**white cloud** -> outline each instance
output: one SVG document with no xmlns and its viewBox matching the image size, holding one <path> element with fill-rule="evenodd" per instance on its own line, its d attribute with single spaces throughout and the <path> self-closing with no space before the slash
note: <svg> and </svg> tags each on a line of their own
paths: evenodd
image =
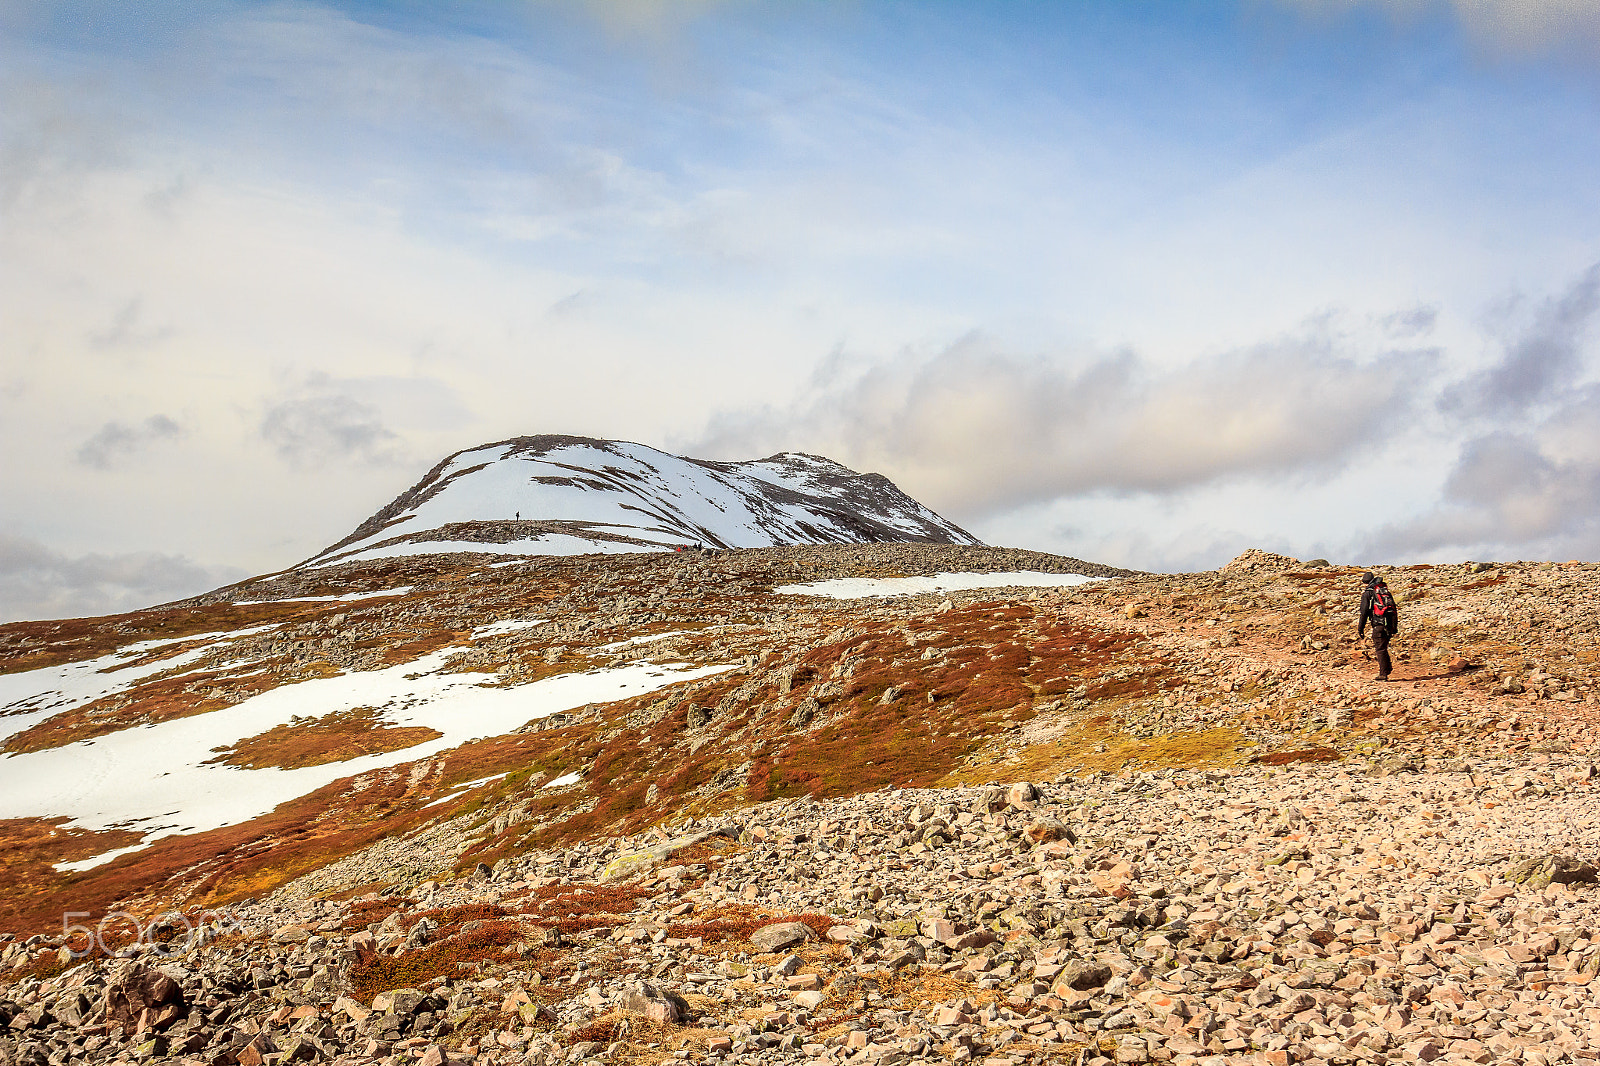
<svg viewBox="0 0 1600 1066">
<path fill-rule="evenodd" d="M 1386 350 L 1361 360 L 1344 350 L 1322 322 L 1295 335 L 1195 362 L 1179 370 L 1161 371 L 1127 351 L 1076 360 L 1017 357 L 973 336 L 925 359 L 909 353 L 859 374 L 825 377 L 812 394 L 792 406 L 720 415 L 696 445 L 724 458 L 798 447 L 835 456 L 858 468 L 883 471 L 930 504 L 965 516 L 989 514 L 1064 496 L 1143 493 L 1173 494 L 1232 479 L 1313 479 L 1333 473 L 1378 445 L 1418 400 L 1410 383 L 1433 372 L 1439 353 L 1422 350 Z"/>
</svg>

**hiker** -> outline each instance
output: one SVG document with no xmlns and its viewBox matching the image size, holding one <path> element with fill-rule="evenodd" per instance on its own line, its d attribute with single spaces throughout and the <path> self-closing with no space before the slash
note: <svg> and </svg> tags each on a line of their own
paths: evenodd
<svg viewBox="0 0 1600 1066">
<path fill-rule="evenodd" d="M 1361 598 L 1357 640 L 1360 640 L 1367 625 L 1371 623 L 1371 639 L 1379 670 L 1377 681 L 1388 681 L 1391 670 L 1391 661 L 1388 650 L 1389 639 L 1398 632 L 1398 611 L 1393 597 L 1384 581 L 1371 572 L 1362 574 L 1363 591 Z"/>
</svg>

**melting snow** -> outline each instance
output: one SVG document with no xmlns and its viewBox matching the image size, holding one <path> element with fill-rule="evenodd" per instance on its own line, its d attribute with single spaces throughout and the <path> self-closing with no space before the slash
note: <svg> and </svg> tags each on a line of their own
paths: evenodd
<svg viewBox="0 0 1600 1066">
<path fill-rule="evenodd" d="M 208 633 L 136 643 L 96 659 L 10 674 L 0 674 L 0 743 L 43 720 L 128 689 L 154 675 L 181 670 L 236 639 L 276 629 L 276 624 L 223 633 Z M 180 654 L 138 666 L 127 665 L 148 652 L 179 643 L 222 637 Z"/>
<path fill-rule="evenodd" d="M 85 859 L 52 864 L 55 870 L 63 872 L 81 872 L 104 864 L 124 854 L 128 854 L 140 850 L 146 846 L 146 841 L 141 841 L 132 845 L 116 848 Z"/>
<path fill-rule="evenodd" d="M 626 648 L 673 637 L 683 635 L 685 631 L 669 631 L 653 634 L 648 634 L 600 646 L 594 650 L 600 652 L 612 652 Z"/>
<path fill-rule="evenodd" d="M 461 796 L 468 791 L 482 786 L 490 782 L 504 778 L 508 772 L 503 772 L 472 781 L 459 784 L 453 787 L 453 791 L 426 804 L 423 809 L 443 804 Z"/>
<path fill-rule="evenodd" d="M 344 594 L 346 595 L 290 598 L 275 600 L 246 600 L 232 601 L 235 606 L 283 603 L 328 602 L 347 602 L 364 599 L 402 595 L 412 591 L 413 585 L 384 590 Z"/>
<path fill-rule="evenodd" d="M 136 823 L 145 832 L 144 843 L 180 832 L 204 831 L 246 821 L 337 779 L 427 757 L 477 738 L 507 734 L 528 722 L 589 703 L 609 702 L 730 669 L 723 665 L 692 667 L 676 664 L 632 664 L 606 670 L 561 675 L 517 687 L 485 687 L 483 673 L 437 673 L 459 649 L 445 649 L 412 662 L 384 669 L 309 680 L 269 690 L 235 705 L 200 715 L 132 728 L 54 749 L 9 755 L 0 762 L 0 818 L 68 816 L 71 826 L 100 831 Z M 376 707 L 381 718 L 398 726 L 430 726 L 443 736 L 406 749 L 311 767 L 247 769 L 208 763 L 217 749 L 302 717 L 319 717 L 364 706 Z M 39 675 L 52 674 L 63 688 L 84 687 L 69 667 L 0 677 L 15 690 L 19 678 L 32 676 L 35 683 L 22 689 L 37 694 Z M 17 717 L 28 720 L 60 709 L 54 708 Z M 90 693 L 77 691 L 72 698 L 86 701 Z"/>
<path fill-rule="evenodd" d="M 584 539 L 564 534 L 550 534 L 500 543 L 472 541 L 412 541 L 363 550 L 318 561 L 315 565 L 302 568 L 309 570 L 351 562 L 428 554 L 472 552 L 506 555 L 571 556 L 587 554 L 617 554 L 669 550 L 672 544 L 655 547 L 617 542 Z M 629 530 L 636 535 L 638 530 Z"/>
<path fill-rule="evenodd" d="M 581 780 L 581 774 L 577 772 L 569 772 L 542 784 L 541 788 L 554 788 L 574 784 Z"/>
<path fill-rule="evenodd" d="M 848 578 L 776 587 L 774 591 L 781 594 L 818 596 L 839 599 L 851 599 L 898 596 L 980 589 L 1016 587 L 1054 587 L 1071 586 L 1105 579 L 1072 574 L 1059 574 L 1029 571 L 1001 573 L 942 573 L 932 577 L 862 578 Z"/>
<path fill-rule="evenodd" d="M 548 619 L 535 619 L 533 620 L 519 620 L 498 622 L 475 628 L 470 637 L 475 640 L 528 628 L 536 627 L 547 623 Z"/>
</svg>

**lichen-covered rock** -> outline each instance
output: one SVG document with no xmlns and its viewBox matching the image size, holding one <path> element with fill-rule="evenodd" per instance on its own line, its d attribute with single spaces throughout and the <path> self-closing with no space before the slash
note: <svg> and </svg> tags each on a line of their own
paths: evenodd
<svg viewBox="0 0 1600 1066">
<path fill-rule="evenodd" d="M 1540 855 L 1519 857 L 1506 868 L 1504 876 L 1507 881 L 1533 888 L 1543 888 L 1553 883 L 1566 884 L 1591 884 L 1597 881 L 1596 867 L 1572 856 L 1547 853 Z"/>
</svg>

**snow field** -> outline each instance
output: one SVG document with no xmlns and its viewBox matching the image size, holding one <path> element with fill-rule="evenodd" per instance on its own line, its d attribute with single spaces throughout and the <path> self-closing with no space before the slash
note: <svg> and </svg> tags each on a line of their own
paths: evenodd
<svg viewBox="0 0 1600 1066">
<path fill-rule="evenodd" d="M 514 688 L 484 687 L 484 673 L 437 673 L 459 649 L 451 648 L 396 667 L 305 681 L 267 691 L 233 706 L 195 716 L 134 728 L 49 750 L 12 755 L 4 760 L 0 784 L 0 818 L 68 816 L 71 826 L 93 830 L 132 827 L 144 832 L 143 844 L 176 833 L 201 832 L 249 820 L 337 779 L 431 756 L 477 738 L 504 735 L 531 721 L 589 703 L 612 702 L 725 670 L 727 666 L 686 667 L 680 664 L 630 664 L 606 670 L 557 676 Z M 389 724 L 432 727 L 443 736 L 406 749 L 299 769 L 246 769 L 207 762 L 222 748 L 302 717 L 316 718 L 369 705 Z"/>
</svg>

